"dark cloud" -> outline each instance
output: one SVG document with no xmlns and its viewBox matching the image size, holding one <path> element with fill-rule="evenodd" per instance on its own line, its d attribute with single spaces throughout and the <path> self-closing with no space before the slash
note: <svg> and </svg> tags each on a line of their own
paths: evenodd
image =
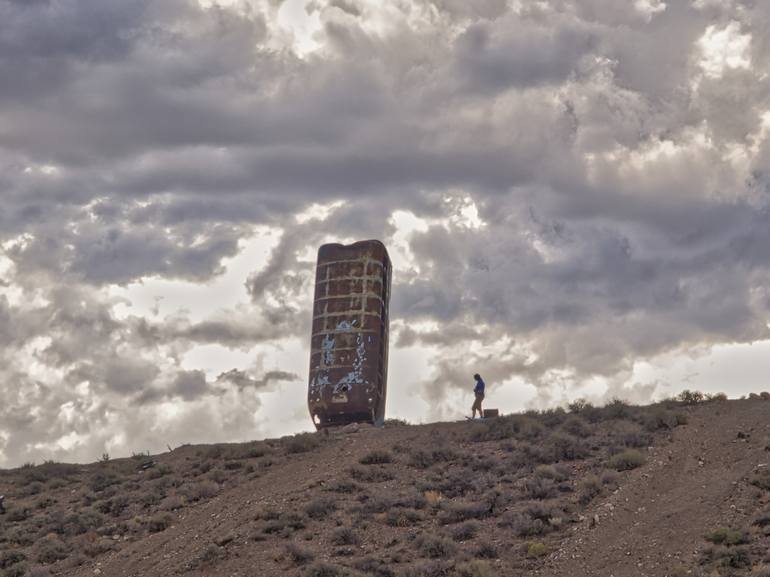
<svg viewBox="0 0 770 577">
<path fill-rule="evenodd" d="M 629 381 L 634 363 L 658 354 L 767 338 L 770 303 L 770 145 L 768 139 L 770 8 L 761 3 L 627 2 L 597 0 L 530 2 L 430 0 L 389 5 L 362 0 L 317 0 L 306 7 L 322 24 L 313 37 L 322 48 L 300 55 L 276 20 L 279 0 L 205 9 L 195 0 L 59 1 L 0 1 L 0 77 L 0 124 L 0 395 L 0 463 L 67 456 L 94 458 L 106 448 L 127 451 L 129 441 L 163 448 L 166 443 L 240 438 L 260 432 L 255 420 L 263 395 L 301 380 L 302 359 L 278 372 L 262 357 L 307 336 L 315 250 L 324 241 L 384 238 L 397 258 L 392 305 L 397 347 L 423 346 L 435 370 L 420 389 L 440 414 L 451 414 L 445 391 L 462 386 L 479 365 L 492 384 L 517 376 L 537 386 L 544 403 L 552 393 L 554 374 L 576 386 L 598 376 L 617 394 L 642 397 L 657 388 Z M 163 312 L 124 311 L 120 288 L 160 279 L 202 286 L 217 281 L 260 224 L 281 232 L 267 262 L 254 262 L 243 276 L 241 305 L 207 303 L 205 315 L 173 303 Z M 700 40 L 708 28 L 751 37 L 741 57 L 704 62 Z M 225 372 L 190 368 L 189 356 L 212 344 L 256 358 Z M 399 211 L 423 223 L 408 233 L 393 215 Z M 309 206 L 341 203 L 330 213 L 307 214 Z M 467 222 L 468 206 L 480 220 Z"/>
<path fill-rule="evenodd" d="M 217 382 L 226 383 L 230 383 L 236 386 L 240 391 L 249 388 L 258 390 L 266 387 L 272 382 L 286 381 L 290 382 L 299 379 L 296 374 L 284 371 L 269 371 L 260 378 L 256 378 L 241 370 L 235 369 L 220 374 L 217 378 Z"/>
<path fill-rule="evenodd" d="M 517 17 L 502 18 L 493 22 L 482 21 L 469 26 L 458 39 L 456 45 L 456 56 L 459 76 L 466 79 L 466 89 L 482 91 L 488 90 L 499 91 L 514 87 L 533 87 L 546 83 L 557 83 L 565 81 L 576 69 L 582 57 L 590 52 L 595 43 L 591 29 L 577 19 L 562 23 L 558 19 L 541 22 Z"/>
</svg>

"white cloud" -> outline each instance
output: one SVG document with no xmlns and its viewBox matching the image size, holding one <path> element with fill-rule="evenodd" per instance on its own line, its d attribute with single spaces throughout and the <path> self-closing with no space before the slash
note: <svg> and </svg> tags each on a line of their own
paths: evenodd
<svg viewBox="0 0 770 577">
<path fill-rule="evenodd" d="M 751 69 L 750 49 L 752 38 L 751 34 L 742 32 L 740 23 L 734 21 L 721 28 L 711 25 L 707 27 L 703 35 L 698 41 L 698 46 L 701 52 L 699 64 L 707 76 L 714 78 L 721 78 L 727 69 Z"/>
<path fill-rule="evenodd" d="M 668 4 L 662 0 L 634 0 L 634 7 L 649 20 L 656 15 L 666 10 Z"/>
</svg>

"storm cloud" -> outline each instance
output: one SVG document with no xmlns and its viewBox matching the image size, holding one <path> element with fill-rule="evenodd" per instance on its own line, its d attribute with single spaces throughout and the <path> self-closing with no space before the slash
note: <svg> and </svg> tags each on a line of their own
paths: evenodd
<svg viewBox="0 0 770 577">
<path fill-rule="evenodd" d="M 0 153 L 0 467 L 40 458 L 95 459 L 102 451 L 156 450 L 172 443 L 244 439 L 276 433 L 264 404 L 292 397 L 292 419 L 301 420 L 315 250 L 321 242 L 381 238 L 397 258 L 393 289 L 394 349 L 420 347 L 430 358 L 430 373 L 398 385 L 414 389 L 443 416 L 456 414 L 453 395 L 480 366 L 493 388 L 516 377 L 534 386 L 543 400 L 554 398 L 553 386 L 578 388 L 591 379 L 605 378 L 608 394 L 648 399 L 656 386 L 630 382 L 634 364 L 657 355 L 767 339 L 770 301 L 770 7 L 761 2 L 558 0 L 532 2 L 427 0 L 381 3 L 365 0 L 199 2 L 195 0 L 0 0 L 0 77 Z M 226 278 L 259 230 L 271 230 L 277 240 L 235 280 L 239 302 L 200 299 L 200 311 L 175 304 L 140 307 L 130 299 L 152 283 L 204 289 Z"/>
</svg>

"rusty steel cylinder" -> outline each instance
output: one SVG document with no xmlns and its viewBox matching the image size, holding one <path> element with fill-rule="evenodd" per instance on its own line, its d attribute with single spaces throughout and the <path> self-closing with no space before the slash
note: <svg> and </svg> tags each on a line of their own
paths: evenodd
<svg viewBox="0 0 770 577">
<path fill-rule="evenodd" d="M 385 246 L 377 240 L 366 240 L 349 245 L 327 244 L 320 247 L 318 253 L 312 330 L 308 398 L 310 415 L 318 429 L 358 422 L 366 422 L 379 425 L 384 421 L 387 379 L 389 304 L 391 281 L 391 263 Z"/>
</svg>

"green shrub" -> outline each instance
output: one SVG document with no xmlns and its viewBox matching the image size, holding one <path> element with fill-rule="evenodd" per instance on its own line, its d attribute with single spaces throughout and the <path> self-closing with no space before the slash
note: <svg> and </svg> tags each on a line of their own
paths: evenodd
<svg viewBox="0 0 770 577">
<path fill-rule="evenodd" d="M 545 534 L 551 529 L 548 524 L 541 519 L 537 518 L 533 518 L 529 515 L 521 512 L 510 512 L 503 515 L 498 524 L 498 526 L 511 529 L 514 534 L 520 537 L 527 537 Z"/>
<path fill-rule="evenodd" d="M 701 559 L 701 564 L 715 563 L 721 566 L 731 568 L 741 568 L 751 566 L 751 555 L 748 547 L 744 546 L 717 546 L 710 547 L 703 551 Z"/>
<path fill-rule="evenodd" d="M 558 486 L 551 479 L 535 477 L 535 478 L 526 479 L 524 482 L 524 491 L 526 496 L 531 499 L 536 499 L 538 500 L 554 498 L 559 493 Z"/>
<path fill-rule="evenodd" d="M 539 412 L 531 411 L 526 412 L 525 415 L 530 417 L 538 421 L 546 427 L 552 429 L 562 424 L 567 416 L 566 411 L 561 407 L 554 408 L 546 409 Z"/>
<path fill-rule="evenodd" d="M 270 449 L 265 443 L 259 442 L 251 442 L 244 445 L 238 445 L 231 447 L 225 454 L 225 460 L 240 460 L 260 458 L 270 453 Z"/>
<path fill-rule="evenodd" d="M 166 513 L 158 514 L 151 517 L 147 520 L 147 528 L 150 533 L 156 533 L 161 532 L 165 530 L 171 526 L 173 522 L 173 518 L 170 514 Z"/>
<path fill-rule="evenodd" d="M 487 559 L 494 559 L 498 558 L 498 552 L 495 546 L 490 543 L 483 541 L 474 549 L 473 553 L 476 558 Z"/>
<path fill-rule="evenodd" d="M 580 398 L 568 404 L 568 408 L 569 412 L 574 413 L 580 413 L 585 411 L 588 409 L 594 409 L 593 405 L 585 399 Z"/>
<path fill-rule="evenodd" d="M 348 494 L 360 491 L 361 490 L 361 486 L 350 480 L 340 479 L 331 482 L 326 488 L 326 490 L 338 493 Z"/>
<path fill-rule="evenodd" d="M 422 534 L 414 541 L 418 549 L 424 556 L 434 559 L 447 558 L 454 554 L 457 548 L 454 542 L 442 536 L 427 534 Z"/>
<path fill-rule="evenodd" d="M 452 538 L 456 541 L 460 542 L 469 540 L 474 538 L 478 532 L 479 528 L 478 524 L 474 522 L 467 522 L 455 527 L 452 531 Z"/>
<path fill-rule="evenodd" d="M 430 467 L 437 463 L 452 462 L 458 458 L 458 454 L 450 448 L 439 447 L 429 451 L 419 450 L 410 452 L 408 465 L 420 469 L 425 469 Z"/>
<path fill-rule="evenodd" d="M 696 391 L 684 390 L 675 398 L 683 404 L 692 405 L 705 401 L 705 396 L 701 391 Z"/>
<path fill-rule="evenodd" d="M 423 518 L 420 512 L 410 509 L 397 508 L 389 511 L 386 516 L 386 524 L 392 527 L 409 527 L 418 524 Z"/>
<path fill-rule="evenodd" d="M 289 454 L 298 454 L 312 451 L 320 446 L 320 441 L 318 436 L 312 433 L 301 433 L 284 439 L 283 443 L 286 451 Z"/>
<path fill-rule="evenodd" d="M 748 543 L 749 537 L 745 531 L 721 527 L 703 536 L 706 540 L 715 544 L 729 546 L 733 546 Z"/>
<path fill-rule="evenodd" d="M 15 507 L 7 511 L 6 518 L 9 522 L 15 523 L 24 521 L 31 517 L 32 513 L 31 508 L 27 507 Z"/>
<path fill-rule="evenodd" d="M 337 509 L 337 503 L 335 499 L 328 497 L 322 497 L 312 500 L 305 508 L 305 512 L 310 518 L 317 519 L 323 518 Z"/>
<path fill-rule="evenodd" d="M 27 558 L 25 554 L 19 551 L 6 551 L 1 553 L 0 554 L 0 569 L 6 569 L 16 564 L 24 562 Z"/>
<path fill-rule="evenodd" d="M 538 465 L 534 471 L 534 476 L 539 478 L 550 479 L 559 482 L 565 481 L 569 478 L 570 474 L 569 468 L 563 465 Z"/>
<path fill-rule="evenodd" d="M 216 495 L 219 491 L 219 485 L 215 482 L 209 480 L 205 480 L 193 484 L 184 486 L 180 491 L 191 501 L 199 501 L 208 499 Z"/>
<path fill-rule="evenodd" d="M 587 437 L 591 435 L 592 429 L 590 425 L 582 418 L 574 414 L 567 417 L 562 424 L 562 429 L 567 432 L 578 437 Z"/>
<path fill-rule="evenodd" d="M 439 516 L 439 522 L 443 524 L 451 524 L 473 519 L 478 519 L 488 516 L 491 512 L 489 503 L 459 503 L 448 501 L 441 503 L 441 513 Z"/>
<path fill-rule="evenodd" d="M 643 465 L 646 460 L 644 455 L 640 452 L 634 449 L 627 449 L 613 456 L 608 461 L 608 466 L 612 469 L 619 471 L 625 471 L 634 469 Z"/>
<path fill-rule="evenodd" d="M 646 429 L 653 432 L 660 430 L 669 430 L 681 425 L 687 424 L 687 416 L 682 412 L 678 412 L 668 410 L 662 407 L 655 407 L 643 414 L 641 418 L 641 422 Z"/>
<path fill-rule="evenodd" d="M 221 469 L 217 468 L 211 470 L 206 474 L 206 478 L 218 484 L 223 484 L 229 477 L 227 473 Z"/>
<path fill-rule="evenodd" d="M 170 474 L 173 473 L 173 469 L 168 465 L 164 464 L 160 464 L 151 468 L 147 470 L 146 475 L 148 479 L 155 480 Z"/>
<path fill-rule="evenodd" d="M 225 549 L 213 543 L 210 543 L 191 560 L 188 565 L 188 570 L 193 570 L 202 567 L 212 567 L 219 561 L 225 558 L 227 554 Z"/>
<path fill-rule="evenodd" d="M 91 478 L 90 487 L 95 492 L 99 492 L 103 491 L 109 487 L 120 483 L 120 481 L 114 473 L 110 472 L 99 472 Z"/>
<path fill-rule="evenodd" d="M 578 500 L 579 499 L 580 504 L 586 505 L 590 502 L 602 492 L 603 486 L 602 481 L 595 475 L 589 475 L 581 481 Z"/>
<path fill-rule="evenodd" d="M 476 427 L 471 436 L 471 440 L 479 442 L 486 441 L 501 440 L 509 438 L 534 439 L 540 438 L 544 433 L 546 429 L 541 423 L 530 415 L 514 415 L 510 416 L 497 418 Z"/>
<path fill-rule="evenodd" d="M 19 526 L 10 529 L 4 534 L 4 538 L 7 542 L 21 546 L 27 546 L 33 544 L 37 537 L 37 532 L 34 528 L 27 526 Z"/>
<path fill-rule="evenodd" d="M 558 432 L 553 434 L 545 441 L 544 446 L 545 455 L 549 458 L 550 462 L 569 461 L 582 459 L 586 457 L 590 454 L 590 450 L 585 441 L 567 433 Z"/>
<path fill-rule="evenodd" d="M 533 558 L 537 558 L 545 556 L 548 552 L 547 548 L 545 544 L 541 542 L 533 542 L 527 544 L 526 552 L 527 556 Z"/>
<path fill-rule="evenodd" d="M 45 564 L 51 564 L 64 559 L 68 557 L 70 552 L 70 547 L 56 537 L 48 536 L 39 541 L 36 545 L 36 557 L 38 562 Z"/>
<path fill-rule="evenodd" d="M 267 523 L 263 526 L 262 531 L 265 534 L 279 534 L 287 537 L 291 532 L 300 530 L 306 528 L 306 518 L 303 514 L 295 512 L 288 512 L 280 514 L 271 512 L 261 518 L 267 519 Z"/>
<path fill-rule="evenodd" d="M 394 477 L 392 473 L 382 468 L 374 467 L 354 467 L 349 470 L 351 477 L 356 480 L 362 482 L 377 483 L 392 480 Z"/>
<path fill-rule="evenodd" d="M 23 483 L 40 482 L 45 483 L 52 480 L 62 479 L 71 477 L 77 474 L 81 468 L 77 465 L 62 463 L 57 463 L 53 461 L 48 461 L 38 466 L 28 463 L 22 467 L 23 473 Z"/>
<path fill-rule="evenodd" d="M 393 418 L 389 418 L 384 420 L 384 427 L 398 427 L 409 426 L 409 422 L 403 419 Z"/>
<path fill-rule="evenodd" d="M 628 403 L 620 399 L 614 398 L 604 407 L 604 412 L 607 417 L 611 419 L 624 419 L 631 416 L 631 409 Z"/>
<path fill-rule="evenodd" d="M 365 455 L 360 459 L 359 458 L 359 463 L 366 465 L 383 464 L 387 464 L 392 462 L 393 460 L 392 456 L 389 452 L 380 450 L 374 450 Z"/>
</svg>

